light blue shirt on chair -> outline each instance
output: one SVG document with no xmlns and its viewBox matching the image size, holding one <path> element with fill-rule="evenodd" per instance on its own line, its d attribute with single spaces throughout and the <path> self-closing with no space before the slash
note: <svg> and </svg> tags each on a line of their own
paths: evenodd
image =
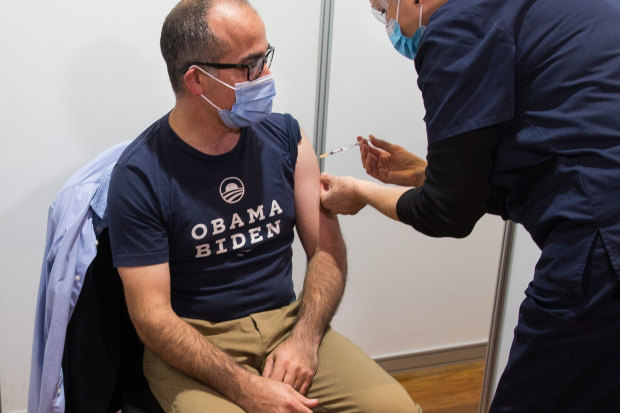
<svg viewBox="0 0 620 413">
<path fill-rule="evenodd" d="M 65 409 L 62 364 L 66 330 L 80 293 L 87 270 L 97 253 L 97 237 L 107 226 L 105 217 L 108 188 L 111 172 L 117 160 L 129 142 L 124 142 L 106 150 L 70 177 L 53 201 L 49 209 L 46 242 L 36 308 L 28 404 L 28 413 L 64 413 Z"/>
</svg>

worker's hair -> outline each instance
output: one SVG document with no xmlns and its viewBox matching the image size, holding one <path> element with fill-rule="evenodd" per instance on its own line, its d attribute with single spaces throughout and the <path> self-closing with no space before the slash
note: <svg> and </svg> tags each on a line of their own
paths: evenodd
<svg viewBox="0 0 620 413">
<path fill-rule="evenodd" d="M 183 70 L 190 62 L 201 61 L 218 62 L 222 55 L 226 53 L 227 46 L 209 27 L 207 22 L 209 13 L 216 4 L 224 2 L 250 6 L 248 0 L 181 0 L 171 11 L 166 18 L 162 28 L 160 40 L 160 49 L 167 66 L 167 70 L 173 90 L 177 94 L 181 94 L 183 90 Z"/>
</svg>

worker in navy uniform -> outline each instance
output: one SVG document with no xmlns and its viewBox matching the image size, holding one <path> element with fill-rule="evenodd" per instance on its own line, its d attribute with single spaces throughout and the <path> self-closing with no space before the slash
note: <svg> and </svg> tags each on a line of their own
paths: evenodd
<svg viewBox="0 0 620 413">
<path fill-rule="evenodd" d="M 431 237 L 466 237 L 485 213 L 499 214 L 522 224 L 542 251 L 521 309 L 507 366 L 500 380 L 491 412 L 603 412 L 620 411 L 620 185 L 620 2 L 613 0 L 578 1 L 574 0 L 370 0 L 373 11 L 385 25 L 393 48 L 414 62 L 424 103 L 428 148 L 426 161 L 382 139 L 360 139 L 362 165 L 371 176 L 398 187 L 347 177 L 323 175 L 322 205 L 336 213 L 355 214 L 367 204 Z"/>
</svg>

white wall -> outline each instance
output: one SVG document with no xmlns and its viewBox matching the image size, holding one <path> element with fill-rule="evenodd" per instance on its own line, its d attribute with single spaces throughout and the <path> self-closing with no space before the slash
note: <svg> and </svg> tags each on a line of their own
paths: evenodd
<svg viewBox="0 0 620 413">
<path fill-rule="evenodd" d="M 90 0 L 14 2 L 0 14 L 0 55 L 4 59 L 0 87 L 4 97 L 0 102 L 4 146 L 0 154 L 0 267 L 4 272 L 0 279 L 0 381 L 3 413 L 25 409 L 35 304 L 43 249 L 48 205 L 66 178 L 79 167 L 108 146 L 133 138 L 173 106 L 173 97 L 158 46 L 161 23 L 177 0 L 111 0 L 103 3 Z M 501 239 L 501 223 L 492 217 L 482 220 L 468 241 L 430 240 L 369 210 L 356 217 L 343 217 L 342 226 L 349 244 L 350 282 L 335 325 L 374 356 L 411 352 L 486 340 L 492 295 Z M 422 106 L 415 85 L 414 67 L 391 50 L 382 27 L 373 21 L 366 2 L 339 0 L 332 72 L 328 143 L 335 147 L 352 141 L 356 135 L 371 132 L 391 138 L 422 155 L 425 149 Z M 257 0 L 253 2 L 266 22 L 269 41 L 276 47 L 273 69 L 278 91 L 274 110 L 294 113 L 309 136 L 313 136 L 320 2 L 300 0 L 281 2 Z M 362 171 L 350 152 L 328 160 L 327 171 L 362 176 Z M 304 263 L 297 245 L 295 282 L 299 286 Z"/>
<path fill-rule="evenodd" d="M 61 0 L 57 1 L 14 2 L 4 7 L 0 17 L 0 54 L 4 57 L 0 79 L 3 149 L 0 153 L 0 192 L 2 196 L 0 207 L 0 243 L 2 276 L 0 280 L 0 372 L 3 412 L 25 409 L 26 403 L 35 302 L 43 250 L 48 205 L 64 180 L 81 165 L 108 146 L 133 137 L 171 105 L 173 96 L 167 91 L 165 67 L 158 55 L 157 37 L 165 11 L 171 7 L 171 1 L 117 1 L 107 2 Z"/>
</svg>

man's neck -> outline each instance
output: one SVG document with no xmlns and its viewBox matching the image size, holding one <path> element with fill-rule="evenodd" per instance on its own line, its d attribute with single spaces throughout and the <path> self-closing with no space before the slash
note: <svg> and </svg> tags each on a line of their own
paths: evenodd
<svg viewBox="0 0 620 413">
<path fill-rule="evenodd" d="M 240 129 L 230 129 L 221 121 L 216 111 L 210 111 L 205 108 L 197 108 L 194 106 L 177 100 L 177 103 L 169 115 L 169 125 L 178 136 L 186 143 L 195 149 L 209 155 L 220 155 L 231 151 L 238 143 L 240 136 Z"/>
</svg>

